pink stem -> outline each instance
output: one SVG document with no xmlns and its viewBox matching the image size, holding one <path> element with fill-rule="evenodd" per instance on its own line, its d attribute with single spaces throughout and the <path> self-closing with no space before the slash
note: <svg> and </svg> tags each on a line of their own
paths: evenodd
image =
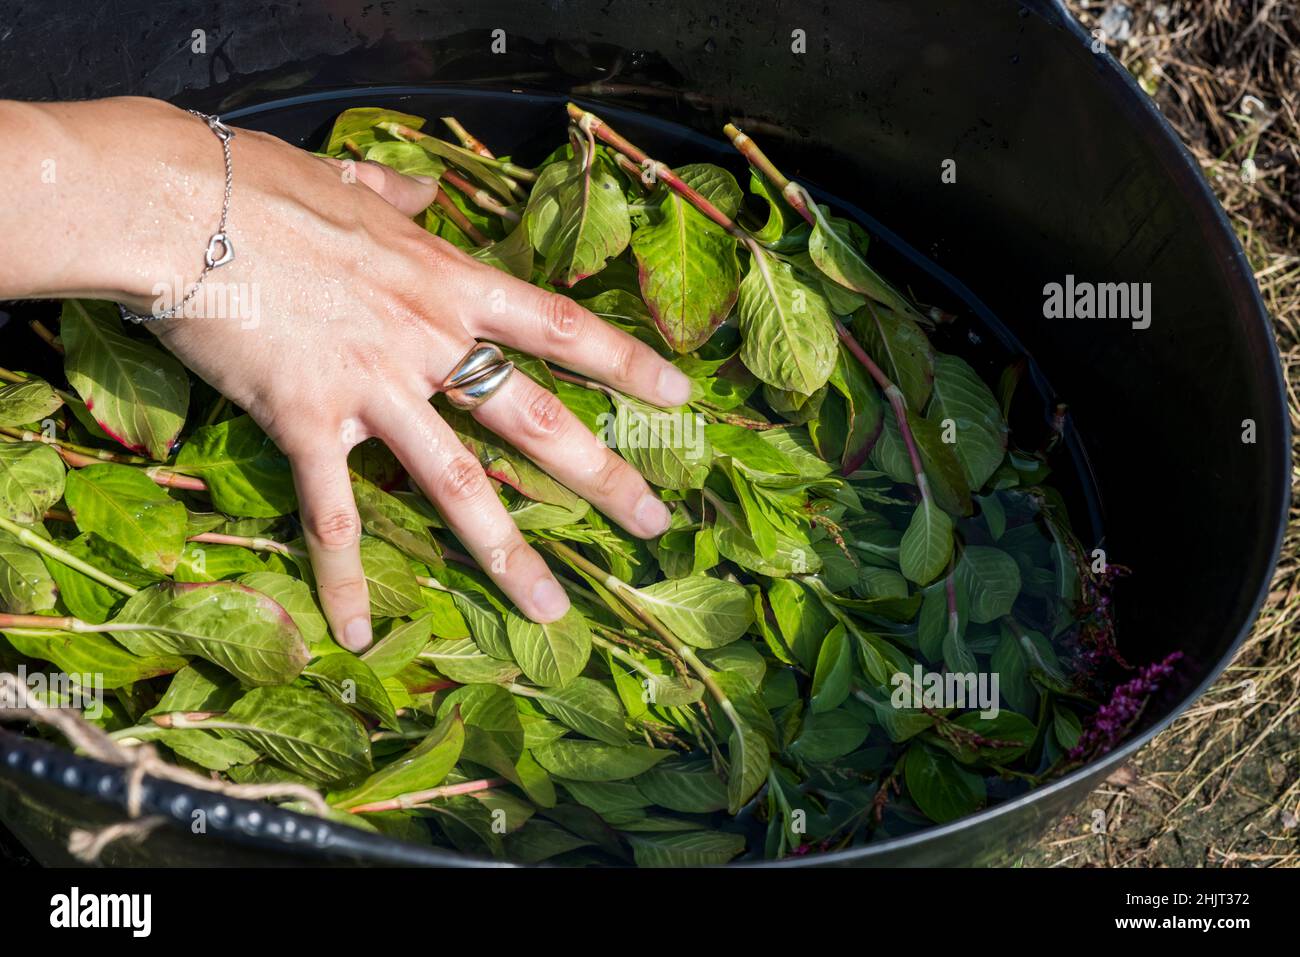
<svg viewBox="0 0 1300 957">
<path fill-rule="evenodd" d="M 567 107 L 570 116 L 586 132 L 595 136 L 636 163 L 643 169 L 653 169 L 657 180 L 662 182 L 689 202 L 699 211 L 737 238 L 743 238 L 744 234 L 734 221 L 696 190 L 684 182 L 671 168 L 651 158 L 641 149 L 630 142 L 593 114 L 570 102 Z"/>
<path fill-rule="evenodd" d="M 885 374 L 842 323 L 835 319 L 836 332 L 849 351 L 866 369 L 890 402 L 913 468 L 918 487 L 924 500 L 930 500 L 931 495 L 920 454 L 907 419 L 906 401 L 901 391 Z"/>
<path fill-rule="evenodd" d="M 506 781 L 500 778 L 489 778 L 449 785 L 403 794 L 394 798 L 348 808 L 349 813 L 370 813 L 407 808 L 436 799 L 480 792 L 505 785 Z"/>
</svg>

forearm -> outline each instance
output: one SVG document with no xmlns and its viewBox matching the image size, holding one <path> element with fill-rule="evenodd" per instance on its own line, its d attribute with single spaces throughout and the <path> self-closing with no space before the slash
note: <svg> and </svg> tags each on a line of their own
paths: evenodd
<svg viewBox="0 0 1300 957">
<path fill-rule="evenodd" d="M 202 264 L 202 253 L 220 208 L 222 161 L 218 143 L 197 119 L 161 101 L 135 97 L 73 103 L 35 104 L 0 101 L 0 168 L 8 172 L 0 181 L 0 298 L 89 297 L 113 299 L 146 308 L 159 282 L 194 281 Z"/>
</svg>

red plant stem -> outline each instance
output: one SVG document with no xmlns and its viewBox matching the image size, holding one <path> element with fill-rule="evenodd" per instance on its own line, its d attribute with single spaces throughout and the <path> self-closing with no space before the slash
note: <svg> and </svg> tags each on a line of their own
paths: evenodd
<svg viewBox="0 0 1300 957">
<path fill-rule="evenodd" d="M 157 467 L 144 469 L 146 476 L 156 483 L 164 487 L 175 488 L 192 491 L 207 491 L 206 483 L 201 479 L 195 477 L 183 475 Z"/>
<path fill-rule="evenodd" d="M 449 219 L 478 246 L 483 247 L 490 245 L 492 241 L 473 225 L 455 204 L 447 194 L 445 190 L 439 187 L 435 196 L 435 201 Z"/>
<path fill-rule="evenodd" d="M 74 518 L 70 513 L 65 511 L 54 509 L 48 509 L 43 516 L 45 520 L 51 520 L 69 523 L 74 523 Z"/>
<path fill-rule="evenodd" d="M 456 137 L 462 146 L 487 159 L 496 159 L 495 154 L 471 133 L 454 117 L 441 117 L 442 121 Z"/>
<path fill-rule="evenodd" d="M 519 214 L 498 202 L 485 191 L 450 169 L 446 169 L 441 175 L 440 180 L 458 190 L 479 207 L 498 216 L 512 223 L 517 223 L 521 220 Z"/>
<path fill-rule="evenodd" d="M 643 171 L 628 159 L 624 154 L 615 152 L 615 162 L 618 167 L 625 172 L 643 192 L 649 190 L 641 177 Z"/>
<path fill-rule="evenodd" d="M 205 532 L 186 538 L 191 542 L 213 544 L 225 544 L 246 548 L 251 550 L 272 552 L 289 557 L 297 555 L 305 555 L 305 553 L 290 546 L 273 540 L 259 537 L 245 537 L 213 532 Z"/>
<path fill-rule="evenodd" d="M 836 332 L 851 354 L 861 363 L 884 393 L 891 405 L 913 469 L 918 488 L 924 500 L 930 501 L 931 495 L 920 454 L 907 419 L 906 401 L 901 391 L 885 374 L 837 317 L 835 321 Z"/>
<path fill-rule="evenodd" d="M 346 809 L 350 814 L 371 813 L 408 808 L 437 799 L 480 792 L 504 785 L 508 782 L 501 778 L 487 778 L 402 794 L 390 799 L 369 803 Z"/>
<path fill-rule="evenodd" d="M 584 131 L 594 135 L 605 143 L 637 164 L 643 169 L 653 170 L 656 180 L 662 182 L 689 202 L 703 214 L 737 238 L 743 240 L 746 235 L 735 222 L 696 190 L 684 182 L 670 167 L 651 158 L 641 149 L 630 142 L 596 116 L 573 103 L 568 103 L 567 109 L 570 116 Z"/>
<path fill-rule="evenodd" d="M 789 204 L 811 225 L 815 225 L 815 218 L 807 204 L 806 193 L 801 185 L 786 178 L 752 139 L 733 124 L 728 124 L 724 127 L 724 131 L 736 149 L 778 189 Z"/>
</svg>

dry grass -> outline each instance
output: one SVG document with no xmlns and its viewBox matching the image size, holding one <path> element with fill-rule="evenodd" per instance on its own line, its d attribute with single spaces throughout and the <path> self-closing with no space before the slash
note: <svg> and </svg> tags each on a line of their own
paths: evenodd
<svg viewBox="0 0 1300 957">
<path fill-rule="evenodd" d="M 1049 866 L 1300 866 L 1300 560 L 1300 508 L 1293 502 L 1291 521 L 1269 600 L 1250 638 L 1221 680 L 1169 729 L 1093 794 L 1080 812 L 1059 823 L 1025 859 L 1026 864 Z M 1069 0 L 1073 11 L 1090 30 L 1106 22 L 1109 47 L 1150 93 L 1201 164 L 1243 243 L 1274 321 L 1289 389 L 1292 428 L 1300 435 L 1300 5 L 1294 0 L 1129 0 L 1127 17 L 1116 14 L 1117 3 Z M 1300 494 L 1300 471 L 1293 472 L 1293 490 Z"/>
</svg>

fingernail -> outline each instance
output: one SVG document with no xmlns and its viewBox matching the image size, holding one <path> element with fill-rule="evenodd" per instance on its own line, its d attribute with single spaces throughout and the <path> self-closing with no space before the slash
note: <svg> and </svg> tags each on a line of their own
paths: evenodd
<svg viewBox="0 0 1300 957">
<path fill-rule="evenodd" d="M 668 528 L 671 521 L 671 516 L 667 507 L 659 498 L 652 493 L 646 493 L 637 504 L 634 514 L 634 520 L 643 533 L 650 536 L 655 536 L 660 534 Z"/>
<path fill-rule="evenodd" d="M 535 583 L 532 590 L 532 600 L 537 617 L 545 622 L 553 621 L 563 616 L 569 607 L 569 602 L 562 588 L 553 578 L 542 578 Z"/>
<path fill-rule="evenodd" d="M 372 640 L 372 631 L 369 619 L 359 617 L 347 624 L 344 631 L 342 644 L 348 649 L 354 651 L 362 651 L 370 645 Z"/>
<path fill-rule="evenodd" d="M 689 401 L 691 394 L 691 383 L 688 377 L 675 367 L 670 365 L 665 365 L 658 376 L 657 391 L 661 405 L 673 407 L 682 405 Z"/>
<path fill-rule="evenodd" d="M 422 184 L 427 186 L 432 185 L 436 182 L 433 177 L 422 175 L 411 175 L 413 179 Z"/>
</svg>

